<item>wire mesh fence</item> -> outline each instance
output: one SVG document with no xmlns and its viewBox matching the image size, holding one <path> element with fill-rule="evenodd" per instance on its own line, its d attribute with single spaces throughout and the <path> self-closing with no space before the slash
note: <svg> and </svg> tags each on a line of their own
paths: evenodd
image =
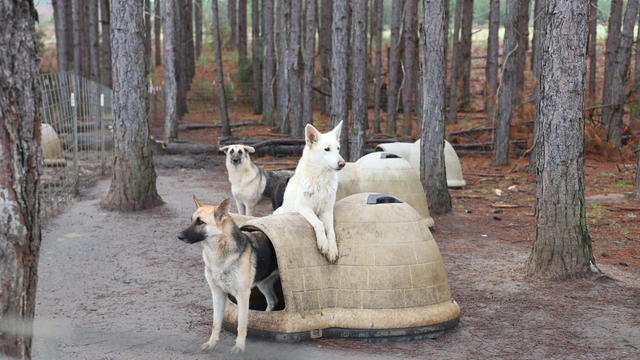
<svg viewBox="0 0 640 360">
<path fill-rule="evenodd" d="M 43 217 L 48 217 L 74 196 L 82 187 L 90 185 L 109 171 L 113 154 L 113 138 L 111 130 L 113 122 L 112 101 L 112 90 L 98 83 L 68 72 L 41 74 L 41 83 L 43 108 L 42 140 L 43 160 L 41 167 L 41 208 Z"/>
</svg>

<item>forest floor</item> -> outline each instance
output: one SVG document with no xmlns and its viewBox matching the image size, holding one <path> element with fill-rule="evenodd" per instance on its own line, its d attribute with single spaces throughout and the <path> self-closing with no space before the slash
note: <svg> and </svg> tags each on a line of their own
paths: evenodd
<svg viewBox="0 0 640 360">
<path fill-rule="evenodd" d="M 637 219 L 628 215 L 640 215 L 638 211 L 619 210 L 621 202 L 590 207 L 589 222 L 598 265 L 607 276 L 561 282 L 538 281 L 525 278 L 522 273 L 531 245 L 534 184 L 531 176 L 521 173 L 507 174 L 508 168 L 491 168 L 485 158 L 461 157 L 468 186 L 462 190 L 452 190 L 454 210 L 451 214 L 436 217 L 434 236 L 442 253 L 453 295 L 462 308 L 460 325 L 439 339 L 378 344 L 355 341 L 321 339 L 295 344 L 279 344 L 248 339 L 247 352 L 241 358 L 228 355 L 234 335 L 224 332 L 221 347 L 212 354 L 199 353 L 199 344 L 205 341 L 209 333 L 212 313 L 210 294 L 204 278 L 200 247 L 183 244 L 176 239 L 177 233 L 188 224 L 193 210 L 192 195 L 211 203 L 219 202 L 230 194 L 222 156 L 166 156 L 156 156 L 159 193 L 165 201 L 164 206 L 142 212 L 123 214 L 104 211 L 97 205 L 109 186 L 107 179 L 88 189 L 59 215 L 45 224 L 39 268 L 34 359 L 206 359 L 217 358 L 282 359 L 395 359 L 417 358 L 476 359 L 500 358 L 537 359 L 637 359 L 640 355 L 640 260 Z M 616 171 L 616 166 L 587 161 L 588 196 L 620 191 L 612 182 L 628 181 L 629 173 Z M 490 207 L 501 202 L 520 205 L 516 208 Z M 261 206 L 260 215 L 268 215 L 269 209 Z M 271 162 L 271 158 L 257 158 L 256 162 Z M 502 189 L 504 193 L 499 198 L 494 189 Z M 622 234 L 622 228 L 629 228 L 629 235 Z M 519 191 L 506 190 L 513 184 Z"/>
</svg>

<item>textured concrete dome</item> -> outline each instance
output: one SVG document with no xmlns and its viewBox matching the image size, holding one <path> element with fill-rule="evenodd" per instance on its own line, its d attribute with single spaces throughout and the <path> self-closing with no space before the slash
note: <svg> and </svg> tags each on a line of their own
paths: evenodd
<svg viewBox="0 0 640 360">
<path fill-rule="evenodd" d="M 454 148 L 449 142 L 445 140 L 444 152 L 445 162 L 445 167 L 448 187 L 455 188 L 466 186 L 466 181 L 464 180 L 460 161 Z M 407 159 L 414 169 L 419 173 L 420 169 L 420 140 L 418 140 L 414 143 L 396 142 L 395 143 L 379 144 L 377 147 L 378 150 L 395 154 L 403 158 Z"/>
<path fill-rule="evenodd" d="M 41 143 L 45 164 L 49 166 L 64 166 L 66 163 L 63 153 L 63 148 L 60 140 L 55 130 L 51 125 L 42 123 L 41 126 Z"/>
<path fill-rule="evenodd" d="M 406 160 L 392 154 L 381 152 L 375 152 L 364 156 L 354 163 L 349 163 L 338 173 L 339 181 L 336 197 L 339 200 L 353 194 L 368 192 L 374 192 L 392 195 L 414 207 L 426 220 L 429 226 L 434 226 L 434 221 L 430 215 L 426 196 L 418 174 Z"/>
<path fill-rule="evenodd" d="M 433 337 L 456 325 L 460 314 L 459 306 L 452 298 L 442 258 L 425 220 L 414 208 L 388 195 L 381 194 L 359 193 L 337 201 L 334 209 L 335 227 L 340 254 L 338 261 L 332 265 L 318 252 L 313 228 L 299 215 L 292 213 L 255 218 L 235 218 L 244 230 L 260 230 L 270 238 L 276 252 L 280 275 L 282 292 L 279 296 L 285 307 L 279 311 L 269 312 L 250 310 L 249 315 L 249 334 L 285 341 L 297 341 L 315 337 L 362 337 L 409 338 Z M 225 312 L 226 327 L 233 328 L 236 321 L 237 307 L 229 302 Z"/>
</svg>

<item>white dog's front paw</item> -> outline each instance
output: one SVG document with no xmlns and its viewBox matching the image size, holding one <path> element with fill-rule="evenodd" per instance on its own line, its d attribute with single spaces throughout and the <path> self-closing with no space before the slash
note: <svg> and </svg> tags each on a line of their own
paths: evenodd
<svg viewBox="0 0 640 360">
<path fill-rule="evenodd" d="M 216 347 L 217 343 L 217 340 L 209 340 L 201 345 L 201 350 L 205 351 L 206 350 L 212 350 Z"/>
<path fill-rule="evenodd" d="M 339 256 L 339 251 L 337 246 L 335 242 L 329 244 L 329 248 L 327 253 L 325 254 L 327 258 L 327 260 L 331 263 L 335 263 L 337 260 Z"/>
<path fill-rule="evenodd" d="M 317 233 L 316 234 L 317 242 L 317 246 L 319 250 L 322 254 L 326 254 L 329 250 L 329 243 L 327 238 L 324 232 L 319 232 Z"/>
<path fill-rule="evenodd" d="M 236 354 L 241 353 L 245 351 L 245 347 L 244 345 L 240 345 L 236 344 L 231 350 L 231 353 Z"/>
</svg>

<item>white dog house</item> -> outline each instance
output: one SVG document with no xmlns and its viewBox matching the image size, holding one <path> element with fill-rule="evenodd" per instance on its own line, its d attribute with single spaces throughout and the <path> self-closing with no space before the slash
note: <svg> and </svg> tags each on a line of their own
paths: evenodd
<svg viewBox="0 0 640 360">
<path fill-rule="evenodd" d="M 282 214 L 250 219 L 243 217 L 236 218 L 244 230 L 262 231 L 269 237 L 276 251 L 281 279 L 280 310 L 271 312 L 253 310 L 249 312 L 248 335 L 292 342 L 318 337 L 379 338 L 406 339 L 436 337 L 448 329 L 457 326 L 461 310 L 452 297 L 441 255 L 428 227 L 427 220 L 412 207 L 389 195 L 361 193 L 337 201 L 335 208 L 335 228 L 340 254 L 337 264 L 331 264 L 317 251 L 315 236 L 311 227 L 299 214 Z M 225 312 L 225 326 L 235 332 L 237 307 L 229 300 Z M 252 308 L 259 306 L 253 303 L 257 291 L 252 296 Z"/>
</svg>

